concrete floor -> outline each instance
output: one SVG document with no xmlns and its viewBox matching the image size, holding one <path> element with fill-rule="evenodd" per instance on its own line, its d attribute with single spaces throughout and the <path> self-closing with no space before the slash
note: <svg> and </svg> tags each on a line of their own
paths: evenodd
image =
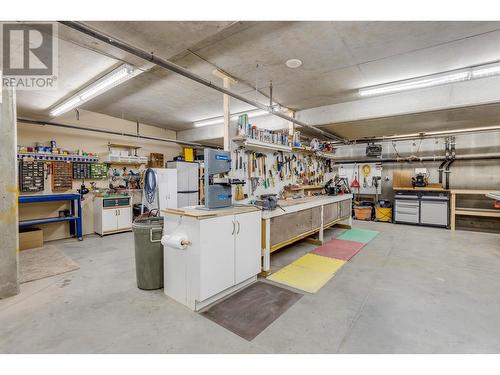
<svg viewBox="0 0 500 375">
<path fill-rule="evenodd" d="M 307 294 L 250 343 L 170 299 L 160 291 L 142 291 L 136 288 L 132 233 L 126 233 L 105 237 L 89 236 L 82 242 L 68 240 L 51 243 L 63 247 L 68 255 L 80 263 L 81 270 L 21 285 L 21 295 L 0 301 L 0 353 L 496 353 L 500 352 L 500 235 L 378 223 L 355 222 L 355 227 L 379 230 L 380 234 L 346 265 L 316 294 Z M 277 269 L 313 249 L 314 245 L 299 243 L 277 253 L 272 258 L 273 269 Z M 337 236 L 342 230 L 334 229 L 327 231 L 327 237 Z"/>
</svg>

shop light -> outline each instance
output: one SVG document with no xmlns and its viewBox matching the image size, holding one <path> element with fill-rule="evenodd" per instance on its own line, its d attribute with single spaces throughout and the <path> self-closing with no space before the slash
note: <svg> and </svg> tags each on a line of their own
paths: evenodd
<svg viewBox="0 0 500 375">
<path fill-rule="evenodd" d="M 223 115 L 218 117 L 212 118 L 198 121 L 194 122 L 194 127 L 201 127 L 219 124 L 223 124 L 224 120 L 224 119 Z M 235 120 L 237 120 L 239 116 L 243 114 L 247 114 L 249 118 L 253 118 L 269 114 L 267 111 L 258 109 L 259 110 L 246 111 L 238 113 L 231 115 L 230 119 L 234 121 Z"/>
<path fill-rule="evenodd" d="M 480 67 L 473 68 L 472 71 L 472 78 L 476 79 L 477 78 L 481 78 L 488 77 L 500 74 L 500 64 L 494 64 L 490 65 L 484 65 Z"/>
<path fill-rule="evenodd" d="M 50 112 L 50 116 L 55 117 L 60 115 L 72 109 L 77 107 L 95 97 L 135 76 L 141 72 L 141 71 L 128 64 L 124 64 L 77 92 L 76 94 L 55 106 Z"/>
<path fill-rule="evenodd" d="M 434 77 L 430 77 L 401 81 L 396 83 L 374 86 L 360 89 L 359 92 L 360 96 L 370 96 L 386 94 L 423 88 L 446 84 L 454 82 L 463 81 L 469 79 L 470 71 L 464 71 L 456 73 L 445 74 Z"/>
<path fill-rule="evenodd" d="M 436 86 L 455 82 L 478 79 L 500 75 L 500 63 L 496 62 L 467 68 L 445 73 L 441 73 L 433 75 L 384 84 L 362 88 L 358 90 L 359 95 L 363 97 L 387 94 L 410 90 Z"/>
</svg>

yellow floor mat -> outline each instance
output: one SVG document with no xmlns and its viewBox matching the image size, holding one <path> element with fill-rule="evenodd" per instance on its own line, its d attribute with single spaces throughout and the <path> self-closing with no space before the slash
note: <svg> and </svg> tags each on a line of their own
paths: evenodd
<svg viewBox="0 0 500 375">
<path fill-rule="evenodd" d="M 309 253 L 303 256 L 292 263 L 298 266 L 310 269 L 311 270 L 319 272 L 334 273 L 343 266 L 346 262 L 342 260 L 326 257 Z"/>
<path fill-rule="evenodd" d="M 279 283 L 301 290 L 311 293 L 315 293 L 322 287 L 334 276 L 335 272 L 343 266 L 347 262 L 339 260 L 320 256 L 312 254 L 307 254 L 268 277 L 267 279 Z"/>
</svg>

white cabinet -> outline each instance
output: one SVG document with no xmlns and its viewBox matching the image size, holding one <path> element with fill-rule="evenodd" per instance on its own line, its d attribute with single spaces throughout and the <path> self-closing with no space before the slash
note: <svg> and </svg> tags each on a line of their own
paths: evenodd
<svg viewBox="0 0 500 375">
<path fill-rule="evenodd" d="M 102 226 L 100 229 L 96 227 L 96 232 L 102 235 L 103 233 L 116 231 L 118 229 L 117 222 L 117 210 L 115 209 L 103 209 L 102 214 Z"/>
<path fill-rule="evenodd" d="M 106 198 L 100 197 L 96 197 L 94 200 L 94 231 L 102 236 L 102 235 L 132 230 L 132 213 L 131 198 L 129 197 Z"/>
<path fill-rule="evenodd" d="M 194 310 L 198 310 L 254 281 L 261 268 L 261 212 L 246 208 L 232 208 L 231 213 L 217 214 L 211 217 L 191 216 L 185 213 L 192 209 L 179 209 L 175 212 L 166 213 L 164 225 L 164 235 L 182 236 L 192 243 L 184 249 L 180 249 L 164 245 L 164 293 Z"/>
<path fill-rule="evenodd" d="M 127 230 L 131 229 L 132 217 L 132 212 L 130 208 L 131 207 L 123 207 L 117 209 L 117 230 Z"/>
<path fill-rule="evenodd" d="M 261 269 L 261 212 L 251 212 L 234 216 L 235 226 L 234 244 L 235 283 L 241 282 L 259 273 Z"/>
<path fill-rule="evenodd" d="M 202 250 L 200 253 L 200 290 L 199 299 L 204 300 L 209 297 L 234 285 L 235 275 L 234 266 L 235 258 L 234 239 L 235 225 L 234 216 L 224 216 L 200 221 L 200 238 L 208 239 L 202 245 Z"/>
</svg>

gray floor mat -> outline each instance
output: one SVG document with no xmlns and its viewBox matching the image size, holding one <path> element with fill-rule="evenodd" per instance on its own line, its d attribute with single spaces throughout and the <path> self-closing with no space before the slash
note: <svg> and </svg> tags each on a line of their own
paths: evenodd
<svg viewBox="0 0 500 375">
<path fill-rule="evenodd" d="M 42 248 L 19 251 L 19 282 L 23 283 L 40 279 L 60 274 L 79 269 L 79 265 L 69 257 L 65 255 L 63 251 L 56 247 L 49 245 Z"/>
</svg>

